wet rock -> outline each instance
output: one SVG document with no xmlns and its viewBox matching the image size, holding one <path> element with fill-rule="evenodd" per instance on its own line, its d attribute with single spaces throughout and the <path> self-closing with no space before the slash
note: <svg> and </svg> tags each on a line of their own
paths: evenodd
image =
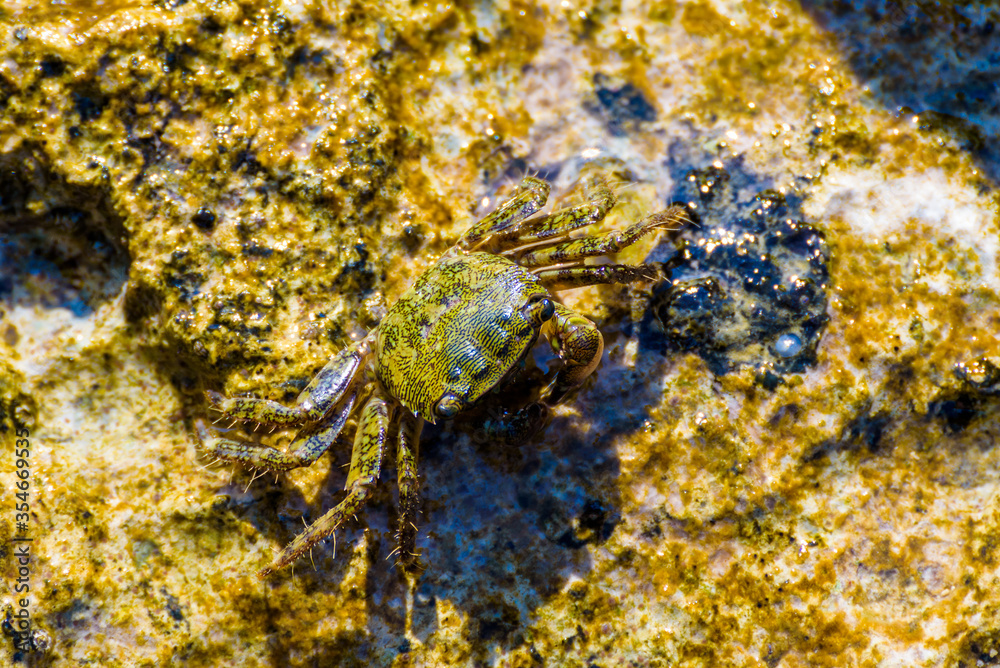
<svg viewBox="0 0 1000 668">
<path fill-rule="evenodd" d="M 989 663 L 996 645 L 1000 467 L 998 231 L 989 82 L 998 78 L 989 56 L 991 8 L 860 8 L 649 3 L 624 13 L 614 4 L 338 5 L 268 2 L 41 3 L 13 1 L 0 11 L 0 423 L 26 425 L 31 433 L 31 642 L 19 650 L 10 634 L 0 637 L 0 663 L 189 665 L 829 665 Z M 611 261 L 665 264 L 679 283 L 629 289 L 614 285 L 563 292 L 559 299 L 600 325 L 606 352 L 594 376 L 526 443 L 503 446 L 462 422 L 426 427 L 420 450 L 419 573 L 408 579 L 394 564 L 396 493 L 388 460 L 370 504 L 329 543 L 265 582 L 252 575 L 287 541 L 343 498 L 350 437 L 310 467 L 275 476 L 205 466 L 191 423 L 207 415 L 204 388 L 291 401 L 329 357 L 372 325 L 418 275 L 526 172 L 553 180 L 555 206 L 579 201 L 574 184 L 586 162 L 612 164 L 619 202 L 609 226 L 630 223 L 676 199 L 696 203 L 700 226 L 641 242 Z M 541 391 L 541 370 L 561 363 L 542 344 L 525 364 L 523 403 Z M 8 514 L 0 524 L 4 547 L 19 529 Z M 16 465 L 5 461 L 3 485 L 13 490 Z M 256 434 L 281 448 L 292 433 Z M 10 547 L 0 560 L 15 581 Z"/>
<path fill-rule="evenodd" d="M 697 222 L 684 236 L 676 255 L 663 265 L 671 280 L 657 289 L 652 306 L 666 335 L 668 351 L 693 350 L 704 358 L 714 373 L 723 374 L 740 365 L 749 365 L 764 373 L 800 372 L 815 361 L 815 352 L 827 320 L 826 309 L 829 286 L 828 253 L 823 231 L 801 220 L 796 204 L 774 190 L 758 194 L 749 202 L 736 201 L 741 184 L 731 184 L 730 169 L 710 167 L 687 174 L 676 199 L 688 203 Z"/>
</svg>

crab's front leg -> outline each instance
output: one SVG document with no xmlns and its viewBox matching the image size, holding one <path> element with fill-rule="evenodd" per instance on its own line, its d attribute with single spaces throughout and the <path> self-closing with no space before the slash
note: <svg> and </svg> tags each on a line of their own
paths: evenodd
<svg viewBox="0 0 1000 668">
<path fill-rule="evenodd" d="M 300 394 L 295 406 L 290 407 L 268 400 L 244 397 L 227 398 L 216 392 L 206 393 L 210 401 L 217 410 L 230 417 L 267 424 L 288 425 L 300 423 L 308 424 L 285 451 L 261 443 L 223 438 L 213 434 L 199 423 L 199 433 L 207 453 L 221 460 L 269 470 L 284 471 L 312 464 L 333 444 L 343 428 L 353 408 L 357 393 L 356 384 L 362 364 L 369 353 L 369 343 L 365 340 L 346 349 L 332 359 Z"/>
<path fill-rule="evenodd" d="M 371 352 L 370 336 L 343 350 L 331 359 L 299 395 L 294 406 L 289 407 L 273 401 L 249 397 L 226 397 L 220 393 L 209 391 L 206 395 L 213 407 L 229 417 L 265 424 L 280 425 L 290 425 L 319 420 L 346 396 Z"/>
<path fill-rule="evenodd" d="M 281 551 L 271 564 L 257 573 L 261 578 L 288 565 L 315 545 L 329 536 L 362 508 L 375 487 L 380 474 L 387 445 L 392 410 L 388 399 L 379 388 L 363 408 L 352 452 L 351 463 L 345 488 L 348 493 L 345 499 L 318 519 Z"/>
<path fill-rule="evenodd" d="M 594 371 L 600 360 L 603 349 L 603 337 L 593 322 L 557 302 L 554 317 L 546 324 L 547 334 L 553 349 L 566 364 L 557 374 L 548 388 L 544 400 L 546 404 L 553 405 L 561 401 L 567 392 L 579 385 Z"/>
</svg>

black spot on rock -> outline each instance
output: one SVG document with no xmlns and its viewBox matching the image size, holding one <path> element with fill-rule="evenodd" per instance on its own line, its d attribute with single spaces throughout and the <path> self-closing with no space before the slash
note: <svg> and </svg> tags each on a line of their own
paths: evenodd
<svg viewBox="0 0 1000 668">
<path fill-rule="evenodd" d="M 630 121 L 652 121 L 656 119 L 656 110 L 646 99 L 640 90 L 631 83 L 627 83 L 617 88 L 613 88 L 609 85 L 610 81 L 609 77 L 601 73 L 596 73 L 594 77 L 595 90 L 598 100 L 605 109 L 617 118 Z"/>
<path fill-rule="evenodd" d="M 87 123 L 99 117 L 104 109 L 107 105 L 107 98 L 96 92 L 73 92 L 71 95 L 73 99 L 75 109 L 79 115 L 82 123 Z"/>
<path fill-rule="evenodd" d="M 250 257 L 269 258 L 274 252 L 274 250 L 268 247 L 262 245 L 255 240 L 250 240 L 242 245 L 241 252 L 245 257 Z"/>
<path fill-rule="evenodd" d="M 597 499 L 588 499 L 585 503 L 581 513 L 574 526 L 557 538 L 557 544 L 572 549 L 577 549 L 587 544 L 600 544 L 606 541 L 612 534 L 620 519 L 614 512 Z"/>
<path fill-rule="evenodd" d="M 236 152 L 233 157 L 232 168 L 233 172 L 245 169 L 249 177 L 265 170 L 263 166 L 257 159 L 255 153 L 250 146 L 249 140 L 245 148 Z"/>
<path fill-rule="evenodd" d="M 61 76 L 65 71 L 65 63 L 57 56 L 50 55 L 44 57 L 39 64 L 42 78 L 56 77 Z"/>
<path fill-rule="evenodd" d="M 164 278 L 166 285 L 178 291 L 178 299 L 182 302 L 190 302 L 199 291 L 200 287 L 204 281 L 204 275 L 200 272 L 195 270 L 194 262 L 186 251 L 175 251 L 172 255 L 170 261 L 164 265 Z"/>
<path fill-rule="evenodd" d="M 678 251 L 663 264 L 664 273 L 672 279 L 655 287 L 651 308 L 662 325 L 667 351 L 689 350 L 698 353 L 718 375 L 744 364 L 759 367 L 764 388 L 777 385 L 766 373 L 798 373 L 815 361 L 815 351 L 827 318 L 828 256 L 824 235 L 816 226 L 799 220 L 798 199 L 764 188 L 748 202 L 738 196 L 760 183 L 736 161 L 725 167 L 712 166 L 689 171 L 681 180 L 683 186 L 675 199 L 687 204 L 699 224 L 684 231 L 676 242 Z"/>
<path fill-rule="evenodd" d="M 606 118 L 609 130 L 616 135 L 624 135 L 632 127 L 641 122 L 649 122 L 655 120 L 657 115 L 655 107 L 651 104 L 637 87 L 630 83 L 625 83 L 617 88 L 612 86 L 610 77 L 598 72 L 594 77 L 595 94 L 598 104 L 592 107 L 592 111 Z"/>
<path fill-rule="evenodd" d="M 129 281 L 124 300 L 124 311 L 127 322 L 137 323 L 155 315 L 162 308 L 162 299 L 160 293 L 155 287 L 138 280 Z"/>
<path fill-rule="evenodd" d="M 343 289 L 350 289 L 359 292 L 369 291 L 376 282 L 376 274 L 374 266 L 369 262 L 370 254 L 364 243 L 357 243 L 354 247 L 357 257 L 345 263 L 341 272 L 336 279 L 337 286 Z"/>
<path fill-rule="evenodd" d="M 199 27 L 204 32 L 210 35 L 217 35 L 221 33 L 223 29 L 217 19 L 213 16 L 207 16 L 202 21 Z"/>
<path fill-rule="evenodd" d="M 849 440 L 864 446 L 872 453 L 877 452 L 882 439 L 883 432 L 889 421 L 889 417 L 882 413 L 872 416 L 866 414 L 861 416 L 850 425 L 849 432 Z"/>
<path fill-rule="evenodd" d="M 971 422 L 979 411 L 979 402 L 977 398 L 969 394 L 962 394 L 950 399 L 930 403 L 928 414 L 935 418 L 943 419 L 947 431 L 954 434 L 963 431 Z"/>
<path fill-rule="evenodd" d="M 184 620 L 184 616 L 178 599 L 167 591 L 166 587 L 161 587 L 161 592 L 167 600 L 167 612 L 174 620 L 179 622 Z"/>
<path fill-rule="evenodd" d="M 424 233 L 421 227 L 413 224 L 409 224 L 403 227 L 403 233 L 401 236 L 401 241 L 403 245 L 409 253 L 413 253 L 419 248 L 423 241 L 424 237 Z"/>
<path fill-rule="evenodd" d="M 206 207 L 200 207 L 192 217 L 192 222 L 201 229 L 206 230 L 212 229 L 216 221 L 216 214 Z"/>
</svg>

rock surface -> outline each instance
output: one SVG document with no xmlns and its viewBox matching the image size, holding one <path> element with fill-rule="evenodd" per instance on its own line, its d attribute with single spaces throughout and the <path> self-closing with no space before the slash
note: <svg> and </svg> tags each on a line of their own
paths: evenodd
<svg viewBox="0 0 1000 668">
<path fill-rule="evenodd" d="M 1000 11 L 976 6 L 774 4 L 710 2 L 441 4 L 14 0 L 0 8 L 0 420 L 4 500 L 0 548 L 7 619 L 0 655 L 2 665 L 381 666 L 955 666 L 1000 665 L 1000 448 L 1000 298 L 996 64 L 989 46 Z M 602 325 L 606 354 L 596 374 L 533 441 L 512 449 L 486 443 L 469 419 L 423 430 L 422 574 L 409 578 L 393 565 L 394 470 L 365 512 L 311 557 L 263 582 L 253 576 L 287 540 L 341 497 L 349 449 L 339 447 L 308 469 L 255 479 L 249 471 L 205 466 L 192 426 L 207 413 L 205 389 L 290 401 L 330 355 L 371 328 L 389 305 L 525 172 L 547 177 L 569 203 L 581 164 L 602 161 L 619 183 L 619 204 L 608 223 L 622 225 L 677 199 L 690 204 L 699 222 L 675 244 L 652 238 L 620 255 L 623 262 L 662 262 L 677 283 L 564 292 L 563 301 Z M 30 538 L 28 606 L 35 635 L 16 644 L 20 538 Z M 553 358 L 541 347 L 533 360 L 544 368 Z"/>
</svg>

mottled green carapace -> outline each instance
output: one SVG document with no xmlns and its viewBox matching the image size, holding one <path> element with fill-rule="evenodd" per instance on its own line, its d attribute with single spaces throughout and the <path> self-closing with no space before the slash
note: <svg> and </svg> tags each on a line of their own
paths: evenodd
<svg viewBox="0 0 1000 668">
<path fill-rule="evenodd" d="M 422 422 L 451 418 L 476 404 L 510 375 L 543 333 L 563 362 L 546 386 L 539 401 L 490 424 L 488 435 L 507 440 L 535 432 L 550 406 L 560 401 L 597 368 L 604 342 L 595 324 L 559 303 L 554 291 L 602 283 L 625 283 L 655 277 L 651 267 L 613 264 L 586 265 L 587 258 L 616 253 L 655 229 L 677 230 L 684 219 L 683 207 L 676 206 L 619 230 L 596 236 L 571 237 L 573 231 L 603 220 L 616 199 L 603 174 L 591 171 L 585 180 L 586 203 L 545 215 L 536 215 L 546 202 L 549 186 L 544 182 L 528 176 L 496 210 L 477 223 L 419 279 L 365 338 L 334 356 L 302 392 L 292 408 L 269 400 L 207 394 L 211 404 L 225 415 L 248 422 L 299 428 L 298 435 L 285 451 L 256 442 L 217 437 L 201 427 L 206 449 L 220 459 L 271 470 L 285 470 L 311 464 L 333 444 L 356 407 L 361 405 L 344 500 L 313 523 L 260 572 L 262 576 L 287 565 L 329 535 L 363 506 L 376 484 L 395 431 L 400 506 L 399 539 L 401 562 L 407 567 L 415 564 L 415 515 L 418 496 L 417 453 Z"/>
<path fill-rule="evenodd" d="M 445 401 L 441 408 L 458 412 L 474 404 L 499 383 L 531 349 L 543 323 L 552 317 L 554 306 L 549 293 L 535 274 L 501 256 L 480 252 L 465 253 L 454 248 L 426 272 L 389 312 L 377 329 L 375 373 L 388 392 L 413 414 L 431 422 L 444 415 L 437 410 L 440 401 Z"/>
</svg>

